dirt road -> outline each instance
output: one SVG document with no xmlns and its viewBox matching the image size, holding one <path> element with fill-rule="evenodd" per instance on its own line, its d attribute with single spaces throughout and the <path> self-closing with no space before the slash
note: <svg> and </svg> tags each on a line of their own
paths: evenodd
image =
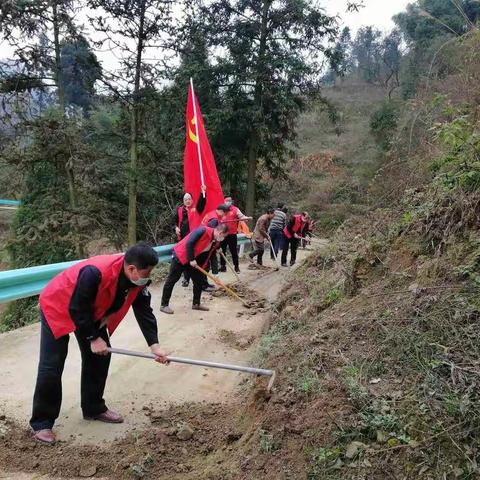
<svg viewBox="0 0 480 480">
<path fill-rule="evenodd" d="M 82 419 L 79 404 L 80 353 L 73 335 L 63 377 L 63 401 L 61 414 L 56 425 L 56 431 L 59 439 L 80 444 L 99 444 L 120 438 L 130 431 L 143 428 L 149 419 L 142 407 L 152 404 L 157 408 L 175 403 L 192 402 L 227 402 L 240 386 L 243 374 L 227 371 L 177 365 L 162 366 L 152 361 L 120 356 L 113 356 L 105 396 L 109 407 L 122 413 L 126 419 L 125 424 L 105 426 L 99 422 L 87 422 Z M 184 288 L 178 283 L 175 289 L 171 303 L 176 315 L 166 315 L 159 312 L 162 284 L 151 288 L 154 310 L 157 316 L 160 342 L 167 352 L 179 356 L 248 365 L 250 360 L 253 340 L 258 337 L 266 320 L 268 312 L 252 312 L 230 298 L 205 295 L 205 303 L 212 308 L 210 312 L 195 312 L 191 310 L 191 288 Z M 29 418 L 37 365 L 39 344 L 39 325 L 35 324 L 21 329 L 0 335 L 0 364 L 2 368 L 0 379 L 0 413 L 26 425 Z M 267 272 L 248 269 L 245 262 L 242 266 L 241 280 L 270 301 L 274 300 L 290 268 Z M 149 351 L 133 315 L 129 314 L 112 337 L 112 345 L 119 348 Z M 223 280 L 234 281 L 233 274 L 222 274 Z M 300 251 L 300 260 L 307 252 Z"/>
</svg>

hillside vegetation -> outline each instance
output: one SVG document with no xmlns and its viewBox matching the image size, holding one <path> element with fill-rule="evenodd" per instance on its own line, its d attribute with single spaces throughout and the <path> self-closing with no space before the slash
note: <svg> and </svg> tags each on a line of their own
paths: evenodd
<svg viewBox="0 0 480 480">
<path fill-rule="evenodd" d="M 370 183 L 368 212 L 350 217 L 335 234 L 328 249 L 316 252 L 295 272 L 278 305 L 279 313 L 263 341 L 267 357 L 266 363 L 281 371 L 279 388 L 263 411 L 257 414 L 255 426 L 268 437 L 271 451 L 260 453 L 253 439 L 242 455 L 253 455 L 272 478 L 345 479 L 409 479 L 478 478 L 479 399 L 478 386 L 480 373 L 479 228 L 480 135 L 478 109 L 480 97 L 480 37 L 477 31 L 447 45 L 438 60 L 447 74 L 429 79 L 413 100 L 402 105 L 391 146 L 383 158 L 385 163 Z"/>
</svg>

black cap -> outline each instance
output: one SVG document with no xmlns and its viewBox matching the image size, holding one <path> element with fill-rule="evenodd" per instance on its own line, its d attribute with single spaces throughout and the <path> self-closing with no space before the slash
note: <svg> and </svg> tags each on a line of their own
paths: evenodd
<svg viewBox="0 0 480 480">
<path fill-rule="evenodd" d="M 230 211 L 230 206 L 223 204 L 221 204 L 216 207 L 216 210 L 220 210 L 226 213 L 229 211 Z"/>
</svg>

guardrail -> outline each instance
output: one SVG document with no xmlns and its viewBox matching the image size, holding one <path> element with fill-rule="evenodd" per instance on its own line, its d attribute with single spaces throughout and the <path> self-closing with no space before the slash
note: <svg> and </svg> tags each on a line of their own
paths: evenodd
<svg viewBox="0 0 480 480">
<path fill-rule="evenodd" d="M 0 206 L 17 206 L 21 205 L 21 201 L 14 200 L 0 199 Z"/>
<path fill-rule="evenodd" d="M 69 267 L 77 263 L 82 260 L 65 262 L 5 271 L 0 271 L 0 303 L 4 303 L 20 299 L 38 295 L 53 277 Z M 165 263 L 170 262 L 173 250 L 174 244 L 154 247 L 159 255 L 159 262 Z M 239 245 L 249 241 L 244 235 L 239 235 Z"/>
</svg>

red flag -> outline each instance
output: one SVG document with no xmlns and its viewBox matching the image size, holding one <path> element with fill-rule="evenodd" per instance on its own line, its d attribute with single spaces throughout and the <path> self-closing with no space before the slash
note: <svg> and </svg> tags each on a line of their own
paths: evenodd
<svg viewBox="0 0 480 480">
<path fill-rule="evenodd" d="M 193 83 L 191 80 L 188 94 L 186 114 L 186 142 L 184 154 L 184 187 L 185 191 L 191 193 L 195 203 L 201 194 L 201 187 L 202 183 L 206 185 L 206 193 L 207 203 L 204 212 L 206 213 L 213 210 L 224 201 L 224 197 L 214 158 L 207 136 L 199 105 L 193 89 Z"/>
</svg>

